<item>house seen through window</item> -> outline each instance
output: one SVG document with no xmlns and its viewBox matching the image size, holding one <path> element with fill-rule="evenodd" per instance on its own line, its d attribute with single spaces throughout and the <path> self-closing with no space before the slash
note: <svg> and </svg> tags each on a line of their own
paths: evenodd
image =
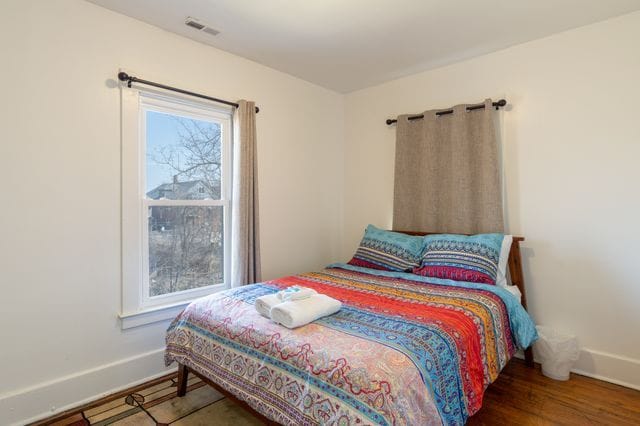
<svg viewBox="0 0 640 426">
<path fill-rule="evenodd" d="M 225 224 L 226 192 L 223 170 L 224 156 L 222 127 L 219 121 L 196 115 L 185 114 L 182 110 L 179 114 L 166 109 L 143 106 L 141 118 L 144 122 L 144 145 L 145 195 L 143 201 L 146 223 L 142 225 L 146 230 L 144 257 L 147 297 L 154 297 L 224 283 L 225 259 Z"/>
</svg>

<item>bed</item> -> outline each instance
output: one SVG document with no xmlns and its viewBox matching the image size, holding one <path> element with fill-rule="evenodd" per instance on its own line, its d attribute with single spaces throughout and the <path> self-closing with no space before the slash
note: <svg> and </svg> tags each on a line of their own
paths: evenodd
<svg viewBox="0 0 640 426">
<path fill-rule="evenodd" d="M 192 373 L 244 406 L 268 423 L 295 425 L 327 424 L 348 425 L 384 424 L 395 425 L 462 424 L 481 407 L 484 390 L 497 376 L 518 348 L 524 349 L 527 364 L 534 365 L 530 346 L 536 335 L 534 323 L 527 313 L 519 245 L 523 238 L 514 237 L 508 263 L 512 284 L 518 286 L 522 296 L 521 302 L 505 289 L 497 286 L 424 277 L 410 273 L 383 271 L 345 264 L 333 264 L 321 271 L 291 276 L 229 290 L 194 301 L 172 323 L 167 332 L 165 357 L 167 364 L 178 362 L 178 395 L 185 395 L 187 375 Z M 259 315 L 253 305 L 257 297 L 278 291 L 292 285 L 309 287 L 340 300 L 344 305 L 338 313 L 293 330 L 282 327 Z"/>
</svg>

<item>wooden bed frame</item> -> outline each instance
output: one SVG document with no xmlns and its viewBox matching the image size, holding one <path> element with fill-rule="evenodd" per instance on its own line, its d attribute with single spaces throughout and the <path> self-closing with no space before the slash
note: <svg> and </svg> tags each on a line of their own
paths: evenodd
<svg viewBox="0 0 640 426">
<path fill-rule="evenodd" d="M 177 396 L 181 397 L 186 395 L 188 375 L 191 373 L 198 377 L 203 381 L 233 401 L 241 406 L 268 425 L 278 425 L 278 423 L 266 417 L 262 414 L 258 412 L 245 402 L 239 399 L 234 395 L 214 382 L 210 379 L 178 362 Z M 508 266 L 512 284 L 517 286 L 522 295 L 521 302 L 524 308 L 527 309 L 526 298 L 526 294 L 523 275 L 520 247 L 520 242 L 526 240 L 522 237 L 514 236 L 509 255 Z M 525 362 L 527 366 L 533 367 L 534 365 L 532 348 L 530 347 L 524 350 Z M 395 231 L 411 235 L 423 235 L 436 234 L 431 232 Z"/>
</svg>

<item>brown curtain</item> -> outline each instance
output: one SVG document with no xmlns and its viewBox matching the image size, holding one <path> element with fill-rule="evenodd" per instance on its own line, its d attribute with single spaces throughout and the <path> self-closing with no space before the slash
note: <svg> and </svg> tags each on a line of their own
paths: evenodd
<svg viewBox="0 0 640 426">
<path fill-rule="evenodd" d="M 256 120 L 255 103 L 241 100 L 234 116 L 233 171 L 232 219 L 231 278 L 231 286 L 235 287 L 260 281 L 261 277 L 259 230 L 257 155 Z"/>
<path fill-rule="evenodd" d="M 466 110 L 467 105 L 455 105 L 452 114 L 437 116 L 435 110 L 424 112 L 424 119 L 408 120 L 408 114 L 397 117 L 396 144 L 393 229 L 403 230 L 448 233 L 469 233 L 502 232 L 504 228 L 501 184 L 499 171 L 498 150 L 494 126 L 492 100 L 486 99 L 484 109 Z"/>
</svg>

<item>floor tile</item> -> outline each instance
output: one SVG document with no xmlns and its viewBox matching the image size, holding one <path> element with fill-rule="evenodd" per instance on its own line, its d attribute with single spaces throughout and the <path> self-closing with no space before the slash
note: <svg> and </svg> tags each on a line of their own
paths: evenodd
<svg viewBox="0 0 640 426">
<path fill-rule="evenodd" d="M 198 411 L 173 423 L 172 426 L 208 426 L 212 425 L 221 426 L 236 426 L 245 425 L 250 426 L 263 424 L 262 422 L 236 404 L 225 398 L 219 401 L 209 405 Z"/>
<path fill-rule="evenodd" d="M 216 401 L 224 397 L 212 388 L 208 386 L 204 386 L 190 391 L 183 397 L 176 397 L 168 400 L 162 403 L 148 408 L 147 410 L 160 422 L 169 423 Z"/>
</svg>

